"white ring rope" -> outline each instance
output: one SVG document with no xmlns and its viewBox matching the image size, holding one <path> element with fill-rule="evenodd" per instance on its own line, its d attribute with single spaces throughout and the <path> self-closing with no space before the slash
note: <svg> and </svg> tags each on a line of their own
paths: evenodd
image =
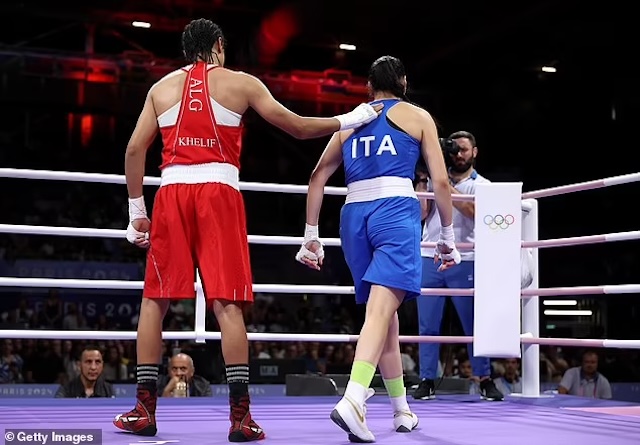
<svg viewBox="0 0 640 445">
<path fill-rule="evenodd" d="M 0 287 L 41 288 L 88 289 L 113 290 L 143 290 L 144 281 L 104 280 L 99 280 L 44 278 L 26 278 L 0 277 Z M 253 292 L 266 293 L 307 294 L 330 294 L 345 295 L 354 294 L 354 288 L 350 286 L 318 285 L 290 285 L 268 284 L 253 284 Z M 194 290 L 198 289 L 196 283 L 194 283 Z M 463 290 L 470 294 L 473 290 Z"/>
<path fill-rule="evenodd" d="M 537 300 L 539 296 L 628 294 L 640 292 L 640 284 L 564 287 L 541 289 L 525 289 L 520 293 L 523 303 L 522 328 L 528 332 L 520 335 L 523 346 L 523 393 L 532 396 L 539 396 L 539 353 L 536 345 L 572 346 L 640 349 L 640 340 L 545 338 L 537 337 L 539 322 Z M 640 181 L 640 172 L 598 180 L 522 193 L 522 209 L 534 216 L 535 227 L 531 227 L 522 244 L 524 248 L 560 247 L 633 240 L 640 239 L 640 231 L 623 232 L 598 235 L 542 240 L 537 240 L 537 204 L 534 199 Z M 138 290 L 143 288 L 143 281 L 96 280 L 0 277 L 0 287 Z M 0 177 L 9 178 L 117 184 L 126 184 L 124 175 L 0 168 Z M 42 330 L 0 330 L 3 338 L 125 340 L 135 340 L 138 333 L 127 331 L 64 331 Z M 0 224 L 0 233 L 125 239 L 125 230 L 18 225 Z M 206 332 L 204 325 L 204 295 L 200 284 L 196 281 L 196 325 L 193 331 L 175 331 L 163 332 L 163 340 L 194 340 L 199 343 L 208 340 L 221 340 L 220 332 Z M 354 294 L 354 288 L 350 286 L 254 284 L 254 292 L 300 294 Z M 289 341 L 356 342 L 359 336 L 340 334 L 307 334 L 247 333 L 250 341 Z M 240 190 L 247 191 L 307 194 L 307 185 L 270 184 L 251 182 L 240 182 Z M 474 337 L 464 336 L 400 336 L 402 343 L 471 343 Z M 303 237 L 248 235 L 248 242 L 254 244 L 281 245 L 300 245 Z M 446 289 L 447 296 L 472 296 L 475 289 Z M 346 187 L 324 187 L 325 195 L 346 196 Z M 475 201 L 475 195 L 452 194 L 453 201 Z M 160 186 L 160 177 L 144 177 L 143 185 Z M 443 289 L 422 289 L 422 295 L 442 295 Z M 323 240 L 327 246 L 341 246 L 339 238 L 327 238 Z M 434 193 L 417 192 L 417 197 L 434 199 Z M 459 243 L 460 250 L 473 248 L 473 243 Z M 434 247 L 435 243 L 422 243 L 422 247 Z"/>
<path fill-rule="evenodd" d="M 126 234 L 126 230 L 116 229 L 108 229 L 22 225 L 0 224 L 0 233 L 39 235 L 88 237 L 124 239 Z M 613 242 L 636 240 L 640 239 L 640 231 L 630 231 L 605 234 L 532 241 L 522 241 L 522 248 L 543 248 L 572 246 Z M 282 236 L 248 235 L 248 242 L 252 244 L 273 245 L 301 245 L 303 237 Z M 340 247 L 341 243 L 340 238 L 322 238 L 323 243 L 327 246 Z M 469 250 L 474 248 L 474 243 L 456 243 L 456 247 L 462 250 Z M 435 247 L 436 243 L 430 242 L 422 242 L 420 247 L 429 248 Z"/>
<path fill-rule="evenodd" d="M 113 184 L 126 184 L 125 176 L 123 175 L 76 172 L 66 172 L 43 170 L 0 168 L 0 178 L 51 180 Z M 299 185 L 251 182 L 240 182 L 240 189 L 244 191 L 267 192 L 274 192 L 294 194 L 307 194 L 308 190 L 308 185 Z M 327 195 L 331 195 L 346 196 L 347 187 L 334 187 L 326 186 L 323 191 Z M 456 201 L 475 201 L 474 195 L 453 194 L 452 199 Z M 160 186 L 160 178 L 145 176 L 143 182 L 144 185 L 149 185 Z M 417 196 L 425 198 L 434 199 L 435 196 L 433 192 L 416 192 Z M 525 209 L 529 207 L 526 203 L 522 203 Z"/>
<path fill-rule="evenodd" d="M 5 168 L 0 168 L 0 177 L 6 178 L 48 180 L 118 184 L 126 184 L 125 175 L 87 173 L 81 172 L 67 172 L 43 170 Z M 640 173 L 634 173 L 596 180 L 522 193 L 523 199 L 533 199 L 542 197 L 555 196 L 580 191 L 590 190 L 617 185 L 621 185 L 640 181 Z M 249 182 L 240 182 L 240 188 L 245 191 L 272 192 L 306 194 L 308 189 L 307 185 L 298 185 Z M 324 187 L 325 194 L 346 196 L 346 187 Z M 160 177 L 144 176 L 143 185 L 160 185 Z M 453 194 L 452 199 L 458 201 L 471 201 L 475 199 L 474 195 Z M 431 192 L 418 192 L 417 196 L 433 199 L 435 195 Z"/>
<path fill-rule="evenodd" d="M 0 277 L 0 287 L 39 288 L 89 289 L 114 290 L 143 290 L 144 281 L 77 279 L 49 278 L 30 278 Z M 640 284 L 628 284 L 624 285 L 586 286 L 527 289 L 522 290 L 521 293 L 524 299 L 542 296 L 602 295 L 640 293 Z M 254 284 L 253 285 L 254 292 L 267 293 L 308 294 L 328 294 L 347 295 L 354 294 L 354 287 L 350 286 L 322 285 L 255 284 Z M 473 296 L 474 288 L 456 289 L 424 288 L 420 290 L 423 296 L 440 296 L 444 293 L 448 296 Z M 194 289 L 199 288 L 194 282 Z"/>
<path fill-rule="evenodd" d="M 1 330 L 3 338 L 10 339 L 31 339 L 92 340 L 96 341 L 117 340 L 136 340 L 138 334 L 134 331 L 71 331 L 53 330 Z M 533 337 L 529 334 L 521 334 L 521 343 L 526 344 L 566 346 L 597 347 L 627 349 L 640 349 L 640 340 L 579 339 L 563 338 L 539 338 Z M 298 334 L 276 333 L 247 333 L 249 341 L 277 341 L 282 342 L 297 341 L 338 343 L 339 342 L 356 342 L 359 336 L 348 334 Z M 400 343 L 424 343 L 457 344 L 471 343 L 474 336 L 400 336 Z M 162 336 L 163 340 L 173 340 L 192 341 L 197 339 L 195 331 L 163 331 Z M 220 332 L 206 332 L 201 336 L 205 340 L 213 340 L 218 341 L 222 338 Z"/>
<path fill-rule="evenodd" d="M 50 278 L 30 278 L 0 277 L 0 287 L 39 288 L 110 290 L 142 290 L 144 285 L 143 281 L 106 280 Z M 297 285 L 275 284 L 253 284 L 253 291 L 257 293 L 313 294 L 351 295 L 355 293 L 354 286 L 318 285 Z M 474 289 L 447 289 L 447 294 L 453 296 L 473 296 Z M 442 295 L 442 289 L 422 289 L 422 295 Z M 197 290 L 198 286 L 195 282 L 193 287 Z"/>
<path fill-rule="evenodd" d="M 0 233 L 39 235 L 70 236 L 104 238 L 125 239 L 127 230 L 115 229 L 79 228 L 71 227 L 41 226 L 0 224 Z M 273 245 L 301 245 L 303 241 L 304 237 L 282 236 L 252 235 L 248 235 L 248 242 L 252 244 Z M 341 246 L 341 242 L 339 238 L 322 238 L 322 242 L 327 246 L 337 247 Z M 473 243 L 456 243 L 456 246 L 461 250 L 473 248 Z M 433 242 L 423 242 L 420 247 L 433 248 L 437 244 Z M 640 239 L 640 231 L 638 236 Z"/>
<path fill-rule="evenodd" d="M 640 293 L 640 284 L 624 284 L 622 285 L 586 286 L 564 287 L 530 289 L 521 290 L 523 298 L 531 298 L 541 296 L 545 297 L 552 296 L 589 295 L 602 295 L 623 294 Z"/>
<path fill-rule="evenodd" d="M 603 179 L 572 184 L 523 193 L 523 199 L 535 199 L 543 197 L 555 196 L 565 194 L 581 191 L 591 190 L 601 188 L 618 185 L 621 185 L 640 181 L 640 173 L 632 173 L 634 174 L 629 174 L 605 178 Z"/>
</svg>

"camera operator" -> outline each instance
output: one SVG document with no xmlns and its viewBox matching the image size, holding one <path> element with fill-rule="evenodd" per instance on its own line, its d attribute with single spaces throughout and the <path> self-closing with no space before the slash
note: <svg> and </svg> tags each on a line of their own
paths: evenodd
<svg viewBox="0 0 640 445">
<path fill-rule="evenodd" d="M 490 182 L 475 171 L 475 162 L 478 151 L 475 138 L 470 132 L 459 131 L 440 141 L 448 168 L 452 194 L 474 195 L 476 183 Z M 474 288 L 474 250 L 461 250 L 462 262 L 455 268 L 439 272 L 433 260 L 434 248 L 423 248 L 422 288 Z M 435 382 L 439 358 L 439 343 L 420 343 L 419 348 L 420 354 L 420 374 L 421 382 L 413 395 L 415 399 L 426 400 L 435 398 Z M 417 299 L 420 335 L 436 336 L 440 334 L 440 328 L 446 300 L 446 290 L 442 296 L 424 296 Z M 456 242 L 474 243 L 475 213 L 475 202 L 454 201 L 453 223 Z M 482 398 L 486 400 L 503 400 L 503 396 L 497 389 L 491 378 L 490 359 L 473 356 L 472 343 L 467 348 L 474 376 L 480 380 L 479 389 Z M 423 242 L 437 242 L 440 231 L 438 211 L 432 202 L 421 198 L 422 214 L 424 221 Z M 466 336 L 473 336 L 473 297 L 460 296 L 451 298 Z M 416 191 L 432 191 L 428 179 L 428 172 L 420 166 L 416 170 Z"/>
</svg>

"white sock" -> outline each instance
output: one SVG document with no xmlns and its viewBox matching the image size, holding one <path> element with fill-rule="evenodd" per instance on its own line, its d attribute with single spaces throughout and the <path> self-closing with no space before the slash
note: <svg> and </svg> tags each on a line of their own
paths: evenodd
<svg viewBox="0 0 640 445">
<path fill-rule="evenodd" d="M 395 397 L 389 397 L 393 411 L 395 413 L 400 411 L 411 412 L 411 411 L 406 398 L 406 388 L 405 390 L 405 394 L 401 396 Z"/>
<path fill-rule="evenodd" d="M 347 385 L 344 395 L 349 397 L 353 401 L 360 405 L 364 405 L 367 396 L 368 389 L 356 382 L 350 380 Z"/>
</svg>

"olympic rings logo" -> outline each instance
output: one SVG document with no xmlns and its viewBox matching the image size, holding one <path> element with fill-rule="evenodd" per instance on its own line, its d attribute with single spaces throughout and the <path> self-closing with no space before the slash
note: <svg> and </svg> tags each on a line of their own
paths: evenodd
<svg viewBox="0 0 640 445">
<path fill-rule="evenodd" d="M 488 226 L 493 230 L 501 229 L 505 230 L 511 225 L 515 222 L 515 216 L 508 214 L 504 216 L 499 214 L 496 215 L 486 215 L 483 220 L 484 224 Z"/>
</svg>

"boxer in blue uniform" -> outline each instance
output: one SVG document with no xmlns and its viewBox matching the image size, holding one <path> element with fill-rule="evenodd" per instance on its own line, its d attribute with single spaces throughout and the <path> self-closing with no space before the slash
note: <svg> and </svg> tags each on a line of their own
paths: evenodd
<svg viewBox="0 0 640 445">
<path fill-rule="evenodd" d="M 397 310 L 402 302 L 419 297 L 422 267 L 420 246 L 421 238 L 420 205 L 413 187 L 414 170 L 419 157 L 423 156 L 429 168 L 434 186 L 435 200 L 441 220 L 442 229 L 433 260 L 440 263 L 439 270 L 445 270 L 460 262 L 460 255 L 455 246 L 452 222 L 452 203 L 447 173 L 434 121 L 428 112 L 408 102 L 406 98 L 406 77 L 403 64 L 397 58 L 386 56 L 375 61 L 370 68 L 368 86 L 374 102 L 383 104 L 382 112 L 376 120 L 354 131 L 341 131 L 333 135 L 312 174 L 309 184 L 304 242 L 296 256 L 297 261 L 319 270 L 324 258 L 323 245 L 319 237 L 318 222 L 326 181 L 344 161 L 348 196 L 341 212 L 340 233 L 343 252 L 354 281 L 357 303 L 366 305 L 366 316 L 357 345 L 351 376 L 344 395 L 331 413 L 331 419 L 348 434 L 351 441 L 372 443 L 376 439 L 367 426 L 365 418 L 365 401 L 375 393 L 369 387 L 378 366 L 388 391 L 394 415 L 394 429 L 398 432 L 409 432 L 417 426 L 418 420 L 407 405 L 400 352 Z"/>
</svg>

